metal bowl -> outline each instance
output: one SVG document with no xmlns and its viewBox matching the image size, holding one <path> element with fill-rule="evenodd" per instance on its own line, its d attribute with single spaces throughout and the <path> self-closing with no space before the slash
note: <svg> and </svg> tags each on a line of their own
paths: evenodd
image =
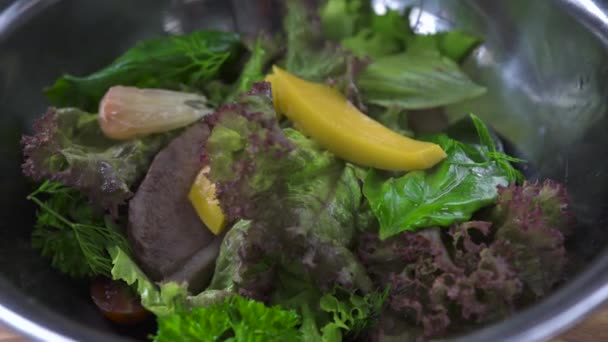
<svg viewBox="0 0 608 342">
<path fill-rule="evenodd" d="M 534 169 L 534 177 L 558 179 L 568 185 L 578 222 L 575 237 L 567 246 L 580 265 L 572 270 L 570 281 L 549 297 L 510 318 L 462 337 L 466 341 L 508 340 L 527 341 L 542 340 L 555 335 L 585 317 L 608 297 L 608 255 L 602 251 L 608 239 L 608 153 L 604 150 L 608 145 L 608 65 L 604 63 L 608 53 L 608 2 L 600 0 L 508 1 L 461 0 L 433 0 L 377 1 L 377 10 L 382 12 L 384 5 L 416 7 L 411 13 L 416 31 L 431 32 L 455 27 L 484 37 L 486 43 L 465 62 L 465 69 L 474 79 L 488 87 L 489 91 L 484 97 L 447 108 L 452 121 L 472 110 L 515 146 Z M 204 27 L 211 27 L 249 32 L 276 27 L 276 0 L 234 0 L 230 1 L 170 0 L 21 0 L 16 2 L 0 0 L 0 166 L 0 320 L 30 337 L 39 340 L 118 340 L 123 336 L 134 336 L 133 330 L 123 331 L 106 322 L 90 302 L 86 284 L 75 282 L 57 273 L 30 247 L 29 236 L 33 222 L 33 207 L 24 199 L 31 186 L 21 175 L 20 135 L 28 130 L 33 120 L 44 112 L 46 104 L 40 91 L 62 73 L 85 74 L 105 65 L 139 39 L 165 32 L 178 33 Z"/>
</svg>

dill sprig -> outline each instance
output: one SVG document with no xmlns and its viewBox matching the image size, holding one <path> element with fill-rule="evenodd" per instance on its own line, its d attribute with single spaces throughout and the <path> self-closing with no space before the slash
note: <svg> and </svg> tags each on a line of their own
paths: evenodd
<svg viewBox="0 0 608 342">
<path fill-rule="evenodd" d="M 83 194 L 58 182 L 46 181 L 26 198 L 32 201 L 38 206 L 37 219 L 32 236 L 32 243 L 35 248 L 40 249 L 43 256 L 50 257 L 52 265 L 62 272 L 74 277 L 83 277 L 99 275 L 111 276 L 112 261 L 106 249 L 111 246 L 118 246 L 125 251 L 129 251 L 129 246 L 119 226 L 113 222 L 111 218 L 93 209 Z"/>
</svg>

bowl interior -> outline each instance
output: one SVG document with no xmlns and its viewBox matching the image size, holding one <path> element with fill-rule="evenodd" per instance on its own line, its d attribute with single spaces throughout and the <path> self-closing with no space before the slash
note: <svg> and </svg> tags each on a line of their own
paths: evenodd
<svg viewBox="0 0 608 342">
<path fill-rule="evenodd" d="M 465 68 L 474 79 L 488 88 L 489 92 L 482 98 L 448 107 L 449 119 L 454 122 L 471 111 L 484 119 L 514 146 L 528 162 L 524 167 L 533 172 L 533 178 L 552 178 L 567 184 L 578 221 L 577 233 L 568 246 L 578 262 L 574 269 L 583 271 L 588 263 L 598 255 L 607 240 L 608 186 L 608 159 L 604 150 L 608 143 L 607 126 L 608 68 L 605 62 L 607 51 L 599 39 L 555 2 L 518 0 L 504 1 L 415 0 L 409 1 L 378 1 L 379 12 L 389 2 L 396 6 L 415 6 L 410 18 L 419 32 L 432 32 L 449 28 L 457 28 L 483 37 L 485 43 L 466 61 Z M 32 187 L 21 174 L 20 135 L 30 129 L 33 120 L 44 112 L 47 105 L 41 91 L 62 73 L 85 74 L 105 65 L 139 39 L 165 33 L 180 33 L 203 27 L 254 32 L 260 27 L 273 28 L 276 24 L 265 19 L 271 14 L 277 15 L 274 1 L 210 1 L 112 0 L 98 1 L 64 0 L 50 6 L 0 37 L 0 184 L 3 194 L 0 199 L 0 303 L 60 332 L 95 339 L 103 335 L 86 335 L 93 331 L 123 333 L 107 323 L 90 303 L 86 284 L 73 281 L 55 272 L 30 246 L 29 237 L 34 218 L 32 205 L 24 199 Z M 1 10 L 9 1 L 0 1 Z M 35 310 L 40 303 L 45 309 Z"/>
</svg>

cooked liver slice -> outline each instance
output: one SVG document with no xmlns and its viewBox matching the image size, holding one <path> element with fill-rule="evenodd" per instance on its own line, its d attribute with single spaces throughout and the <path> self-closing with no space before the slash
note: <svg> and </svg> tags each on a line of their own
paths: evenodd
<svg viewBox="0 0 608 342">
<path fill-rule="evenodd" d="M 179 282 L 188 281 L 191 290 L 198 290 L 205 286 L 213 271 L 220 238 L 215 236 L 205 227 L 190 203 L 187 196 L 195 177 L 202 167 L 201 158 L 202 148 L 209 134 L 209 129 L 204 123 L 198 123 L 186 130 L 156 156 L 145 178 L 129 204 L 129 222 L 128 235 L 139 264 L 149 277 L 156 281 L 171 280 Z"/>
</svg>

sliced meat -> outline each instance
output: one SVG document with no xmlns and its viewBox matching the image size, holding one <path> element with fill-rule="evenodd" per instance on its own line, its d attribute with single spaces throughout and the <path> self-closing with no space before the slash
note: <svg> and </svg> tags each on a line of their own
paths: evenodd
<svg viewBox="0 0 608 342">
<path fill-rule="evenodd" d="M 156 156 L 145 178 L 129 204 L 129 224 L 128 233 L 135 255 L 146 274 L 156 281 L 171 280 L 179 282 L 187 281 L 191 290 L 200 289 L 206 285 L 213 271 L 220 238 L 213 235 L 203 224 L 188 199 L 188 192 L 202 166 L 201 159 L 202 148 L 209 135 L 209 128 L 204 123 L 198 123 L 186 130 Z"/>
</svg>

